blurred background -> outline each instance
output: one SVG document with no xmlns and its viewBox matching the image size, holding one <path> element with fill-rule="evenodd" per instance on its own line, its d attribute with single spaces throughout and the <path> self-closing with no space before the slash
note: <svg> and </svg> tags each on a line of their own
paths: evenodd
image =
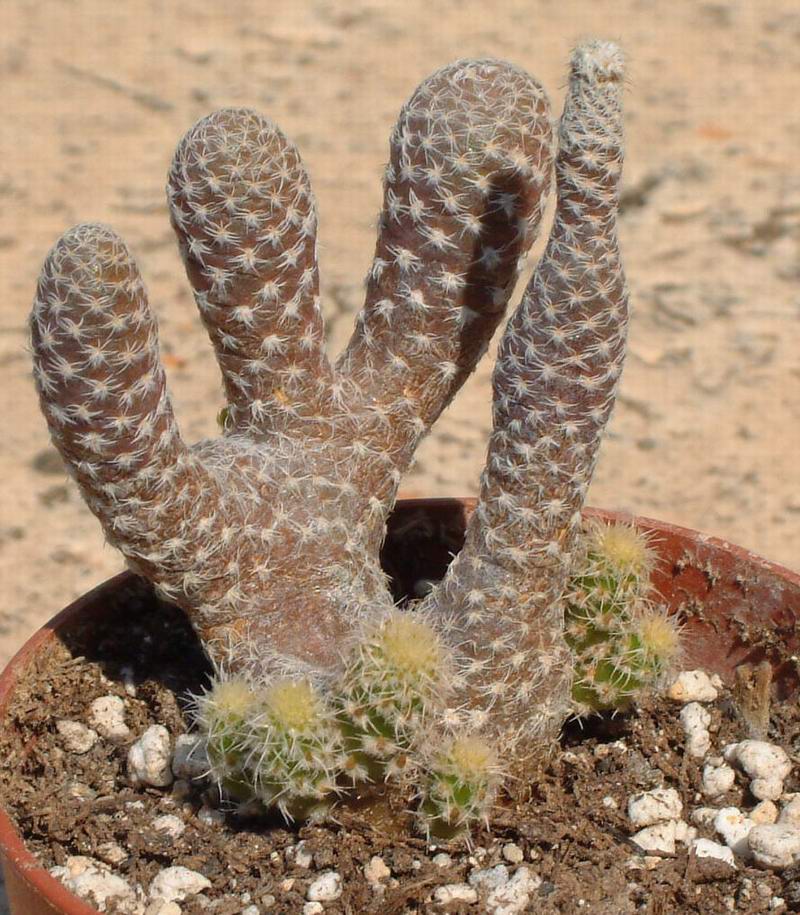
<svg viewBox="0 0 800 915">
<path fill-rule="evenodd" d="M 184 436 L 190 441 L 216 433 L 215 417 L 222 404 L 216 367 L 184 278 L 168 220 L 163 189 L 174 145 L 194 121 L 219 106 L 252 106 L 274 118 L 301 149 L 318 195 L 323 294 L 332 351 L 341 349 L 362 299 L 362 279 L 371 259 L 389 131 L 402 103 L 428 73 L 459 56 L 504 56 L 532 71 L 547 88 L 556 112 L 560 109 L 569 52 L 576 40 L 595 36 L 619 40 L 628 55 L 627 152 L 620 233 L 632 296 L 630 347 L 619 400 L 589 499 L 591 504 L 655 516 L 728 538 L 798 570 L 800 566 L 800 41 L 800 11 L 795 0 L 669 0 L 494 0 L 322 0 L 292 3 L 206 0 L 2 0 L 0 7 L 0 83 L 4 95 L 0 132 L 0 391 L 2 423 L 0 533 L 0 664 L 45 620 L 80 593 L 122 568 L 50 446 L 30 378 L 25 325 L 39 267 L 56 236 L 76 221 L 97 220 L 112 224 L 133 246 L 160 322 L 162 351 Z M 402 491 L 411 495 L 474 495 L 489 432 L 492 349 L 425 443 Z"/>
</svg>

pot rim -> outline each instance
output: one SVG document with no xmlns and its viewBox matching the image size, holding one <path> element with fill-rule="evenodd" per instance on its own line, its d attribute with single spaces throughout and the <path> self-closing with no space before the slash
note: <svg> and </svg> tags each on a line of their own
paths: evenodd
<svg viewBox="0 0 800 915">
<path fill-rule="evenodd" d="M 51 875 L 26 846 L 8 814 L 0 806 L 0 852 L 30 889 L 66 915 L 99 915 L 98 911 L 73 894 L 58 880 Z M 86 606 L 94 602 L 99 593 L 114 589 L 135 577 L 131 571 L 123 571 L 99 584 L 79 597 L 55 615 L 32 635 L 15 654 L 0 675 L 0 717 L 4 714 L 17 682 L 39 650 L 54 638 L 55 634 L 79 616 Z M 648 530 L 659 531 L 723 550 L 746 562 L 783 579 L 800 590 L 800 574 L 726 540 L 688 528 L 624 511 L 617 511 L 585 507 L 583 514 L 589 518 L 627 522 Z M 418 509 L 443 509 L 459 506 L 471 512 L 477 503 L 475 498 L 436 497 L 398 499 L 395 508 L 407 511 Z"/>
</svg>

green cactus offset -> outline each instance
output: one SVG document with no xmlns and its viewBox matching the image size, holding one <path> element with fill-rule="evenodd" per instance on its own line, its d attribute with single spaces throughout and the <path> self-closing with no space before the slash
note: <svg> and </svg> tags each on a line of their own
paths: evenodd
<svg viewBox="0 0 800 915">
<path fill-rule="evenodd" d="M 646 535 L 627 524 L 597 522 L 590 525 L 584 539 L 585 550 L 570 580 L 566 598 L 565 629 L 566 639 L 574 658 L 572 697 L 575 715 L 582 716 L 594 712 L 624 710 L 645 689 L 654 686 L 673 669 L 679 657 L 681 644 L 679 624 L 661 606 L 650 599 L 651 587 L 650 576 L 656 562 L 656 553 Z"/>
</svg>

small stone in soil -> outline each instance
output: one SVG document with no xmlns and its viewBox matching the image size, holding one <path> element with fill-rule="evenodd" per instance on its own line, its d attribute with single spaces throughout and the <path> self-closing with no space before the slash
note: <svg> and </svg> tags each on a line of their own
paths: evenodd
<svg viewBox="0 0 800 915">
<path fill-rule="evenodd" d="M 457 903 L 474 904 L 478 899 L 478 895 L 476 889 L 466 884 L 462 883 L 460 884 L 448 884 L 437 888 L 434 893 L 434 899 L 440 906 L 445 907 Z"/>
<path fill-rule="evenodd" d="M 133 900 L 135 896 L 133 888 L 121 877 L 113 873 L 108 866 L 99 861 L 83 856 L 68 857 L 64 866 L 57 866 L 50 869 L 50 874 L 63 882 L 72 893 L 89 901 L 101 910 L 105 910 L 107 901 Z"/>
<path fill-rule="evenodd" d="M 183 779 L 190 781 L 201 778 L 208 774 L 210 765 L 203 743 L 197 737 L 190 734 L 181 734 L 176 738 L 171 765 L 174 776 L 178 779 Z"/>
<path fill-rule="evenodd" d="M 702 792 L 706 795 L 712 798 L 720 797 L 728 792 L 733 786 L 735 782 L 735 771 L 724 762 L 722 765 L 706 765 L 703 770 L 702 781 Z"/>
<path fill-rule="evenodd" d="M 158 873 L 151 883 L 149 889 L 149 895 L 151 899 L 162 899 L 168 901 L 180 901 L 191 895 L 195 895 L 212 886 L 211 881 L 202 874 L 181 866 L 172 866 L 164 869 Z"/>
<path fill-rule="evenodd" d="M 692 843 L 692 847 L 695 853 L 698 858 L 714 858 L 725 862 L 733 867 L 736 866 L 732 850 L 728 847 L 704 838 L 697 838 Z"/>
<path fill-rule="evenodd" d="M 98 733 L 79 722 L 66 719 L 61 719 L 56 722 L 56 728 L 61 739 L 62 746 L 69 752 L 79 755 L 83 755 L 93 748 L 98 738 Z"/>
<path fill-rule="evenodd" d="M 681 710 L 680 717 L 686 736 L 686 748 L 689 755 L 701 758 L 706 755 L 710 747 L 711 741 L 708 729 L 711 719 L 710 713 L 701 705 L 697 702 L 691 702 Z"/>
<path fill-rule="evenodd" d="M 748 835 L 755 824 L 736 807 L 726 807 L 719 810 L 714 822 L 715 829 L 723 838 L 726 844 L 738 857 L 749 857 Z"/>
<path fill-rule="evenodd" d="M 90 704 L 89 718 L 90 722 L 96 731 L 103 737 L 113 743 L 118 744 L 124 743 L 129 739 L 131 732 L 125 721 L 125 702 L 121 697 L 114 695 L 106 695 L 96 699 Z"/>
<path fill-rule="evenodd" d="M 157 787 L 167 787 L 173 782 L 171 766 L 172 757 L 171 746 L 171 739 L 167 728 L 162 725 L 151 725 L 129 749 L 127 760 L 129 777 L 134 784 L 145 784 Z"/>
<path fill-rule="evenodd" d="M 670 788 L 666 789 L 660 788 L 632 796 L 628 802 L 628 816 L 633 826 L 638 827 L 649 826 L 662 821 L 677 819 L 682 815 L 682 802 L 677 790 Z"/>
<path fill-rule="evenodd" d="M 778 818 L 778 811 L 776 805 L 770 800 L 761 800 L 749 813 L 749 817 L 755 824 L 774 824 Z"/>
<path fill-rule="evenodd" d="M 184 832 L 186 827 L 184 821 L 175 815 L 169 814 L 158 817 L 152 821 L 153 828 L 160 832 L 165 832 L 172 838 L 176 838 Z"/>
<path fill-rule="evenodd" d="M 675 853 L 676 831 L 676 821 L 670 820 L 644 828 L 631 837 L 632 842 L 644 851 L 655 851 L 670 855 Z"/>
<path fill-rule="evenodd" d="M 718 693 L 707 673 L 702 670 L 694 670 L 681 672 L 667 691 L 667 696 L 675 701 L 684 703 L 693 702 L 712 702 L 717 699 Z"/>
<path fill-rule="evenodd" d="M 763 825 L 755 825 L 751 830 L 748 837 L 750 851 L 756 863 L 764 867 L 780 870 L 791 866 L 800 859 L 800 829 L 790 824 L 767 824 Z"/>
<path fill-rule="evenodd" d="M 376 855 L 371 858 L 369 863 L 364 868 L 364 875 L 366 880 L 371 884 L 378 884 L 383 880 L 391 877 L 391 871 L 386 865 L 382 857 Z"/>
<path fill-rule="evenodd" d="M 341 895 L 342 889 L 341 875 L 335 871 L 326 871 L 315 879 L 308 888 L 307 893 L 307 898 L 311 901 L 315 901 L 322 902 L 335 900 Z"/>
<path fill-rule="evenodd" d="M 475 888 L 481 893 L 489 893 L 498 887 L 508 882 L 509 878 L 507 866 L 503 865 L 498 865 L 494 867 L 480 870 L 474 870 L 470 873 L 469 880 L 469 884 Z"/>
</svg>

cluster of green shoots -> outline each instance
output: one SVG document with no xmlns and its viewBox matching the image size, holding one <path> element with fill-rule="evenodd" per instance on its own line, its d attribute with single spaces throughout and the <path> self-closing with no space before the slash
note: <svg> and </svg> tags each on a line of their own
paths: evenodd
<svg viewBox="0 0 800 915">
<path fill-rule="evenodd" d="M 366 631 L 351 651 L 335 688 L 324 693 L 307 680 L 279 680 L 261 688 L 243 676 L 216 678 L 208 691 L 197 699 L 195 715 L 207 752 L 212 776 L 228 799 L 240 802 L 259 801 L 266 807 L 275 807 L 288 819 L 322 819 L 337 796 L 357 784 L 418 776 L 424 786 L 419 813 L 420 826 L 430 835 L 452 837 L 488 814 L 501 776 L 491 746 L 477 735 L 450 736 L 444 741 L 436 737 L 454 678 L 453 659 L 432 626 L 422 619 L 398 612 Z"/>
<path fill-rule="evenodd" d="M 596 712 L 626 709 L 644 689 L 656 686 L 675 666 L 680 652 L 680 628 L 664 607 L 651 600 L 651 573 L 655 564 L 656 554 L 647 536 L 632 526 L 621 523 L 607 524 L 598 522 L 591 525 L 585 535 L 583 553 L 573 572 L 566 597 L 565 636 L 574 658 L 573 705 L 576 715 L 583 716 Z"/>
<path fill-rule="evenodd" d="M 366 631 L 351 650 L 335 688 L 325 695 L 307 680 L 280 680 L 261 688 L 244 678 L 218 678 L 197 703 L 196 716 L 216 782 L 229 798 L 239 801 L 259 800 L 267 807 L 277 807 L 289 820 L 324 817 L 336 797 L 359 783 L 412 779 L 421 785 L 418 819 L 426 834 L 449 840 L 487 817 L 503 777 L 495 748 L 475 733 L 446 733 L 442 723 L 456 673 L 453 656 L 424 618 L 398 611 Z M 625 709 L 641 692 L 655 684 L 674 664 L 680 645 L 680 631 L 664 610 L 648 599 L 655 554 L 645 535 L 624 524 L 593 524 L 585 534 L 582 554 L 571 578 L 566 600 L 566 634 L 574 659 L 573 700 L 577 713 Z"/>
</svg>

